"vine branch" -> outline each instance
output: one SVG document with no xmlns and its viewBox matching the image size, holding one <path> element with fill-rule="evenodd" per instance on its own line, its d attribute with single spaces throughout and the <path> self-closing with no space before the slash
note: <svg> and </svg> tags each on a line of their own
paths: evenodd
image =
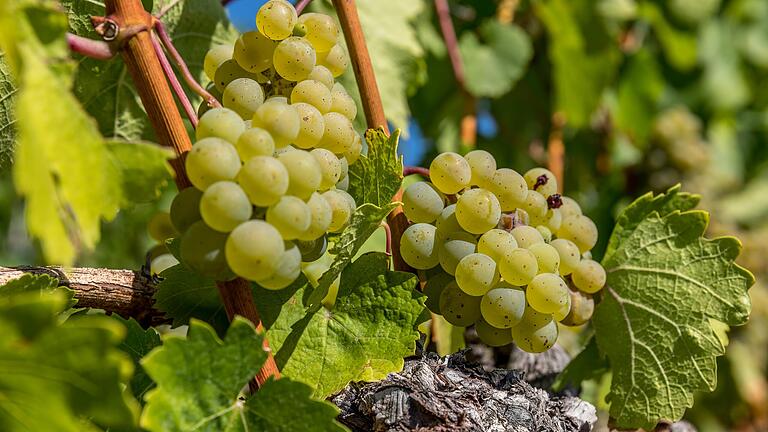
<svg viewBox="0 0 768 432">
<path fill-rule="evenodd" d="M 169 62 L 162 47 L 159 43 L 156 38 L 152 37 L 151 40 L 152 44 L 164 73 L 168 79 L 173 91 L 184 110 L 194 129 L 197 128 L 198 120 L 197 115 L 189 99 L 184 91 Z"/>
<path fill-rule="evenodd" d="M 71 51 L 93 59 L 102 60 L 109 60 L 115 57 L 118 54 L 113 49 L 111 45 L 105 42 L 82 37 L 67 32 L 66 39 L 68 46 Z"/>
</svg>

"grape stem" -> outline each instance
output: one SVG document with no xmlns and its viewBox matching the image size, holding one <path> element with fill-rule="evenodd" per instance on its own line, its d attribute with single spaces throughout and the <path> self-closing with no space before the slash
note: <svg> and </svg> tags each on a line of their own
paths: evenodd
<svg viewBox="0 0 768 432">
<path fill-rule="evenodd" d="M 153 47 L 163 70 L 177 99 L 182 106 L 193 127 L 197 129 L 198 120 L 197 115 L 173 70 L 173 69 L 168 60 L 162 47 L 155 37 L 151 37 Z"/>
<path fill-rule="evenodd" d="M 68 46 L 71 51 L 93 59 L 102 60 L 110 60 L 118 53 L 113 50 L 112 46 L 106 42 L 102 41 L 93 40 L 69 33 L 66 34 L 66 39 Z"/>
<path fill-rule="evenodd" d="M 297 14 L 301 14 L 304 10 L 311 2 L 311 0 L 300 0 L 296 5 L 295 7 Z"/>
<path fill-rule="evenodd" d="M 390 227 L 389 224 L 384 221 L 383 220 L 380 226 L 384 228 L 386 241 L 385 244 L 385 252 L 388 257 L 392 257 L 392 232 Z"/>
<path fill-rule="evenodd" d="M 430 178 L 429 169 L 423 167 L 413 166 L 404 166 L 403 171 L 403 176 L 407 176 L 416 174 L 426 178 Z"/>
</svg>

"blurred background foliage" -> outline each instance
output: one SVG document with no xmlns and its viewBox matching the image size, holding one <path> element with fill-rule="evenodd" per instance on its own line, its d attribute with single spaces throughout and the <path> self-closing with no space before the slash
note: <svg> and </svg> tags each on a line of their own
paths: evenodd
<svg viewBox="0 0 768 432">
<path fill-rule="evenodd" d="M 740 261 L 758 277 L 752 290 L 753 312 L 750 325 L 729 331 L 727 356 L 719 358 L 719 386 L 713 394 L 701 395 L 685 416 L 703 431 L 768 431 L 768 290 L 765 285 L 768 259 L 768 0 L 449 0 L 448 5 L 464 70 L 463 82 L 457 81 L 432 0 L 357 0 L 389 121 L 406 132 L 400 148 L 408 165 L 426 165 L 437 152 L 483 148 L 493 153 L 500 164 L 522 172 L 536 165 L 564 165 L 564 193 L 577 199 L 599 226 L 602 241 L 595 250 L 599 259 L 620 208 L 647 191 L 660 192 L 677 183 L 703 197 L 701 207 L 711 212 L 710 236 L 735 235 L 745 244 Z M 105 224 L 101 244 L 80 256 L 79 265 L 132 268 L 141 266 L 152 243 L 145 230 L 148 219 L 159 210 L 167 209 L 173 192 L 169 189 L 157 203 L 139 205 L 121 212 L 115 221 Z M 8 169 L 0 172 L 0 261 L 5 265 L 40 264 L 40 249 L 27 238 L 23 220 L 23 207 L 15 193 Z M 263 1 L 236 0 L 227 5 L 230 19 L 241 32 L 254 28 L 254 13 Z M 604 376 L 586 384 L 582 396 L 603 408 L 608 382 Z M 571 355 L 578 351 L 588 328 L 563 339 Z M 328 9 L 326 2 L 316 0 L 311 7 Z M 378 236 L 369 248 L 383 247 Z"/>
</svg>

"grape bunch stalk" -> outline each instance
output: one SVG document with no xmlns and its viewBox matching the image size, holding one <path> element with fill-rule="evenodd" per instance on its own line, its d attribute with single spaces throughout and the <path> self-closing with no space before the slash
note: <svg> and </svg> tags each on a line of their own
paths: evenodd
<svg viewBox="0 0 768 432">
<path fill-rule="evenodd" d="M 233 45 L 214 46 L 204 57 L 204 70 L 211 83 L 208 89 L 222 102 L 223 108 L 211 108 L 203 101 L 195 142 L 185 161 L 187 175 L 193 186 L 179 192 L 171 204 L 170 221 L 180 236 L 180 260 L 199 274 L 219 280 L 229 280 L 238 276 L 273 290 L 284 289 L 299 277 L 303 263 L 316 262 L 326 253 L 327 233 L 339 233 L 348 225 L 357 206 L 354 199 L 347 193 L 349 165 L 357 162 L 362 150 L 362 138 L 351 125 L 357 114 L 356 104 L 341 84 L 334 82 L 348 66 L 348 56 L 339 43 L 339 29 L 334 19 L 324 14 L 309 13 L 298 16 L 292 4 L 283 0 L 272 0 L 261 6 L 256 18 L 257 30 L 242 34 Z"/>
<path fill-rule="evenodd" d="M 475 149 L 464 156 L 452 152 L 439 154 L 429 166 L 429 181 L 412 183 L 403 193 L 403 211 L 411 224 L 402 234 L 400 248 L 402 259 L 412 267 L 426 272 L 427 280 L 424 290 L 430 311 L 441 315 L 451 324 L 464 327 L 474 325 L 481 340 L 491 346 L 505 345 L 513 342 L 525 351 L 535 353 L 544 352 L 553 346 L 559 335 L 558 323 L 569 326 L 580 326 L 590 319 L 594 309 L 593 295 L 602 289 L 607 278 L 602 266 L 591 259 L 590 251 L 598 240 L 597 228 L 573 199 L 558 194 L 557 180 L 551 172 L 543 168 L 534 168 L 522 175 L 509 168 L 499 168 L 491 153 Z"/>
</svg>

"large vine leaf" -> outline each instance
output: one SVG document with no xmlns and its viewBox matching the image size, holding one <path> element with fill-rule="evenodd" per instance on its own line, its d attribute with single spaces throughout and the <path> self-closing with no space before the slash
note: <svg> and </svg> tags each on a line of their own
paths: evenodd
<svg viewBox="0 0 768 432">
<path fill-rule="evenodd" d="M 166 161 L 174 157 L 174 151 L 151 143 L 139 142 L 107 141 L 106 145 L 114 159 L 116 166 L 120 173 L 123 195 L 123 207 L 138 203 L 151 202 L 158 198 L 167 185 L 172 179 L 172 169 Z"/>
<path fill-rule="evenodd" d="M 210 323 L 219 331 L 226 329 L 228 322 L 226 312 L 219 296 L 215 281 L 201 276 L 182 264 L 164 270 L 162 274 L 163 279 L 158 285 L 154 297 L 156 301 L 155 306 L 158 310 L 165 312 L 166 316 L 172 319 L 173 327 L 189 323 L 191 318 L 196 318 Z"/>
<path fill-rule="evenodd" d="M 140 364 L 141 359 L 155 348 L 161 345 L 161 341 L 159 333 L 152 327 L 145 329 L 137 322 L 132 318 L 127 320 L 113 314 L 113 318 L 117 320 L 123 324 L 127 330 L 125 338 L 119 346 L 120 349 L 129 355 L 134 365 L 134 374 L 130 381 L 130 387 L 133 395 L 141 402 L 145 393 L 155 387 L 155 383 L 142 368 Z"/>
<path fill-rule="evenodd" d="M 15 116 L 13 110 L 15 96 L 18 90 L 14 83 L 8 66 L 4 58 L 6 54 L 0 50 L 0 170 L 4 169 L 11 164 L 14 147 L 15 137 L 15 130 L 14 126 L 15 120 Z"/>
<path fill-rule="evenodd" d="M 610 413 L 619 427 L 639 427 L 650 429 L 661 419 L 677 420 L 692 405 L 694 392 L 714 389 L 716 382 L 716 357 L 724 353 L 724 347 L 713 330 L 710 319 L 734 326 L 744 324 L 748 318 L 750 303 L 747 291 L 754 281 L 754 276 L 733 262 L 741 250 L 740 241 L 731 237 L 708 239 L 702 238 L 708 223 L 708 213 L 690 210 L 698 198 L 678 191 L 676 187 L 664 194 L 654 197 L 650 194 L 640 198 L 622 213 L 603 262 L 608 275 L 605 291 L 593 317 L 596 341 L 600 350 L 609 360 L 613 376 L 610 396 L 611 408 Z"/>
</svg>

